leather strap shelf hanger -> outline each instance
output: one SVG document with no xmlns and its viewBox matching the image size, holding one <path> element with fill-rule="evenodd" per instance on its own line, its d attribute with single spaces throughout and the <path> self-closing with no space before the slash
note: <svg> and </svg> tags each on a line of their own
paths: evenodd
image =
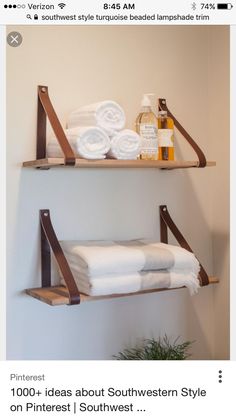
<svg viewBox="0 0 236 419">
<path fill-rule="evenodd" d="M 42 268 L 41 272 L 42 280 L 42 286 L 39 288 L 27 289 L 25 293 L 52 306 L 57 305 L 72 305 L 79 304 L 83 302 L 102 299 L 115 298 L 165 291 L 169 291 L 174 290 L 168 288 L 144 290 L 133 293 L 107 295 L 95 297 L 90 296 L 80 293 L 77 287 L 73 276 L 67 261 L 52 225 L 50 217 L 50 211 L 47 209 L 40 211 L 41 239 L 41 258 Z M 168 243 L 167 227 L 171 230 L 181 247 L 182 247 L 192 252 L 191 248 L 173 221 L 165 204 L 160 207 L 160 234 L 161 242 Z M 52 286 L 51 281 L 51 249 L 67 286 Z M 199 281 L 202 286 L 219 282 L 217 278 L 208 276 L 203 267 L 200 265 Z"/>
<path fill-rule="evenodd" d="M 175 126 L 184 137 L 197 154 L 199 160 L 199 164 L 198 167 L 205 167 L 207 164 L 206 158 L 203 152 L 197 144 L 193 139 L 183 127 L 171 112 L 168 108 L 166 103 L 166 99 L 162 98 L 158 99 L 158 107 L 160 111 L 166 111 L 168 116 L 173 119 L 174 123 Z"/>
<path fill-rule="evenodd" d="M 38 100 L 37 123 L 37 143 L 36 160 L 28 161 L 23 163 L 23 167 L 32 167 L 40 169 L 48 169 L 52 167 L 66 167 L 89 168 L 143 168 L 170 169 L 186 168 L 211 166 L 215 166 L 215 162 L 211 161 L 207 162 L 204 154 L 196 143 L 169 110 L 166 105 L 166 99 L 159 99 L 158 104 L 159 110 L 166 110 L 168 114 L 174 121 L 176 127 L 186 139 L 199 157 L 197 161 L 175 161 L 145 160 L 117 160 L 113 159 L 91 160 L 79 158 L 76 157 L 67 139 L 61 124 L 50 99 L 47 86 L 38 86 Z M 48 118 L 55 135 L 65 157 L 57 158 L 47 157 L 46 152 L 46 123 Z"/>
<path fill-rule="evenodd" d="M 65 157 L 65 165 L 74 166 L 75 164 L 75 156 L 73 151 L 66 137 L 63 129 L 55 111 L 52 104 L 48 94 L 48 86 L 38 86 L 38 102 L 37 125 L 37 146 L 36 159 L 42 159 L 46 158 L 46 117 L 48 117 L 52 128 L 62 150 Z"/>
<path fill-rule="evenodd" d="M 181 247 L 191 252 L 192 253 L 194 253 L 190 247 L 188 243 L 180 231 L 175 224 L 171 217 L 169 213 L 166 205 L 162 205 L 159 207 L 160 211 L 160 241 L 167 244 L 168 242 L 168 231 L 167 227 L 168 227 L 174 236 Z M 200 262 L 199 261 L 200 266 L 199 279 L 201 286 L 205 286 L 209 284 L 209 278 L 206 272 Z"/>
<path fill-rule="evenodd" d="M 50 247 L 52 250 L 67 286 L 69 297 L 69 305 L 80 304 L 80 295 L 73 276 L 69 266 L 59 242 L 56 235 L 51 222 L 49 210 L 40 210 L 41 237 L 41 252 L 42 274 L 42 287 L 46 288 L 51 286 L 51 260 Z"/>
</svg>

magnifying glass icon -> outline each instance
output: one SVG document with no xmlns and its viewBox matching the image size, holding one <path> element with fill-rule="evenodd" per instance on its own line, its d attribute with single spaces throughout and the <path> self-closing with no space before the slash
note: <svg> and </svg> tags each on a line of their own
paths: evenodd
<svg viewBox="0 0 236 419">
<path fill-rule="evenodd" d="M 28 14 L 25 16 L 29 19 L 32 19 L 30 14 Z"/>
</svg>

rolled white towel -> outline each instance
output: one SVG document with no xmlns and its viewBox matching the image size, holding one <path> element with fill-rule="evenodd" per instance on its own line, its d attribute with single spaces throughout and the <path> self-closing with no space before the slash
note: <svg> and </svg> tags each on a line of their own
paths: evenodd
<svg viewBox="0 0 236 419">
<path fill-rule="evenodd" d="M 137 159 L 140 153 L 141 149 L 141 138 L 136 132 L 129 129 L 126 129 L 116 133 L 111 139 L 111 147 L 106 156 L 117 159 Z"/>
<path fill-rule="evenodd" d="M 74 128 L 65 130 L 65 134 L 76 156 L 81 157 L 87 159 L 104 159 L 106 154 L 110 147 L 110 140 L 107 134 L 101 128 L 97 127 L 78 127 Z M 47 157 L 63 157 L 63 153 L 59 144 L 57 140 L 54 135 L 49 141 L 47 145 Z"/>
<path fill-rule="evenodd" d="M 115 102 L 110 100 L 100 102 L 81 107 L 74 111 L 70 114 L 67 123 L 67 128 L 73 128 L 79 126 L 97 126 L 105 130 L 108 135 L 110 136 L 114 135 L 116 131 L 119 131 L 123 129 L 125 125 L 125 114 L 123 110 L 119 104 Z"/>
</svg>

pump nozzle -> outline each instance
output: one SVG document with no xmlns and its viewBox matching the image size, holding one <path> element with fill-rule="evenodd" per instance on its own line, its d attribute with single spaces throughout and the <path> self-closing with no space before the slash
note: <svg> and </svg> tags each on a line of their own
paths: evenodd
<svg viewBox="0 0 236 419">
<path fill-rule="evenodd" d="M 148 96 L 148 97 L 150 101 L 153 100 L 156 95 L 155 93 L 149 93 L 145 95 Z"/>
<path fill-rule="evenodd" d="M 153 97 L 154 99 L 155 94 L 153 93 L 147 93 L 149 94 L 144 94 L 142 99 L 141 106 L 145 106 L 152 107 Z"/>
</svg>

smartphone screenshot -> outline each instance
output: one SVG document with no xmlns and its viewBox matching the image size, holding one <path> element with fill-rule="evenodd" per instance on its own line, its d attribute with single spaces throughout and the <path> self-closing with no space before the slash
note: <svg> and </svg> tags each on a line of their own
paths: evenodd
<svg viewBox="0 0 236 419">
<path fill-rule="evenodd" d="M 118 418 L 197 418 L 212 414 L 215 418 L 234 417 L 233 399 L 236 352 L 235 239 L 235 181 L 236 43 L 236 2 L 174 1 L 109 1 L 81 0 L 16 2 L 10 0 L 0 2 L 1 106 L 1 278 L 0 409 L 3 418 Z"/>
</svg>

